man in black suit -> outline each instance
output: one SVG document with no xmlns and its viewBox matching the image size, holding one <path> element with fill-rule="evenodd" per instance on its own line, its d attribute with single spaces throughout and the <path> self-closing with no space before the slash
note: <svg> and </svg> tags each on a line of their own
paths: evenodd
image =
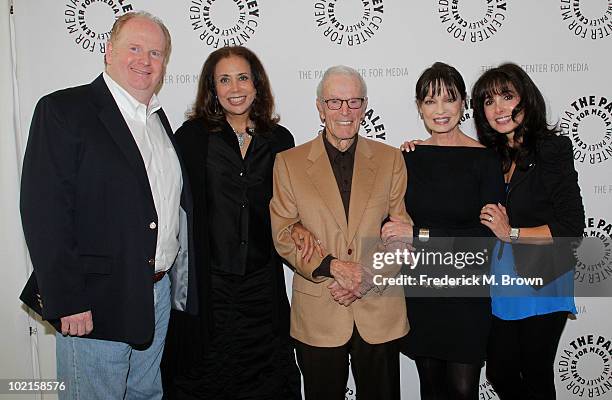
<svg viewBox="0 0 612 400">
<path fill-rule="evenodd" d="M 21 209 L 24 231 L 34 270 L 21 298 L 59 329 L 56 335 L 58 380 L 65 381 L 67 388 L 60 398 L 103 399 L 131 398 L 158 399 L 162 397 L 159 368 L 171 305 L 176 309 L 196 313 L 197 304 L 190 238 L 191 206 L 187 180 L 183 178 L 181 161 L 175 151 L 171 128 L 155 94 L 163 77 L 171 48 L 169 32 L 160 20 L 145 12 L 123 14 L 114 24 L 105 57 L 106 71 L 90 84 L 58 91 L 43 97 L 37 105 L 32 122 L 24 161 L 21 194 Z"/>
</svg>

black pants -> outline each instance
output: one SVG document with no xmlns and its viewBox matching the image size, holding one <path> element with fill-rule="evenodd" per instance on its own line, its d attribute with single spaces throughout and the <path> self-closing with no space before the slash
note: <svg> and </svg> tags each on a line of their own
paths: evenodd
<svg viewBox="0 0 612 400">
<path fill-rule="evenodd" d="M 344 400 L 347 387 L 349 360 L 356 386 L 356 400 L 400 400 L 399 363 L 399 350 L 397 340 L 380 344 L 369 344 L 362 339 L 356 327 L 354 327 L 352 336 L 348 342 L 342 346 L 328 348 L 312 346 L 296 341 L 296 351 L 298 364 L 304 380 L 304 391 L 306 400 Z"/>
<path fill-rule="evenodd" d="M 462 363 L 426 357 L 416 357 L 415 361 L 419 375 L 419 379 L 421 400 L 478 400 L 479 392 L 479 382 L 482 363 Z"/>
<path fill-rule="evenodd" d="M 486 376 L 501 400 L 552 400 L 556 398 L 554 383 L 554 371 L 553 364 L 562 332 L 567 321 L 568 312 L 557 312 L 548 314 L 535 316 L 519 320 L 502 320 L 494 316 L 489 343 L 486 370 Z"/>
</svg>

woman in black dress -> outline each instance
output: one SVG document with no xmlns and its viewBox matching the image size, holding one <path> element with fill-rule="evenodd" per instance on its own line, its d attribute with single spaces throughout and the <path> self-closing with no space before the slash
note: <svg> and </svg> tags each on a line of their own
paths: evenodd
<svg viewBox="0 0 612 400">
<path fill-rule="evenodd" d="M 503 198 L 503 180 L 500 163 L 495 153 L 463 133 L 459 126 L 466 96 L 465 84 L 459 72 L 451 66 L 438 62 L 423 72 L 416 85 L 416 101 L 420 115 L 431 137 L 404 154 L 408 173 L 408 184 L 405 197 L 406 207 L 414 222 L 414 226 L 392 221 L 383 226 L 383 239 L 394 235 L 414 237 L 414 245 L 418 251 L 420 241 L 430 238 L 487 237 L 492 233 L 479 222 L 480 207 L 488 203 L 496 203 Z M 411 297 L 409 287 L 407 293 L 407 311 L 411 329 L 403 343 L 403 352 L 415 360 L 420 380 L 421 399 L 435 399 L 477 399 L 480 373 L 483 364 L 490 322 L 490 300 L 486 298 Z M 428 266 L 421 266 L 420 273 L 429 274 Z M 456 264 L 451 269 L 460 267 Z"/>
<path fill-rule="evenodd" d="M 294 146 L 294 140 L 290 132 L 278 123 L 268 79 L 261 63 L 251 51 L 243 47 L 225 47 L 210 54 L 203 66 L 200 76 L 196 101 L 188 119 L 176 133 L 177 142 L 185 162 L 194 199 L 194 235 L 200 287 L 200 315 L 195 319 L 180 313 L 173 313 L 163 363 L 167 397 L 181 399 L 300 399 L 300 379 L 289 336 L 289 305 L 286 295 L 282 263 L 273 246 L 268 203 L 272 196 L 272 170 L 276 154 Z"/>
</svg>

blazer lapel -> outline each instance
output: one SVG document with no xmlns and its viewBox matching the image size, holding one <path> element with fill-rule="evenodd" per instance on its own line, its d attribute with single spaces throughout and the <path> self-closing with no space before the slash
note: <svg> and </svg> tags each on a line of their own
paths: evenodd
<svg viewBox="0 0 612 400">
<path fill-rule="evenodd" d="M 534 169 L 535 165 L 535 157 L 531 154 L 527 160 L 528 168 L 525 170 L 516 168 L 511 178 L 509 187 L 507 195 L 506 203 L 508 202 L 511 193 L 514 188 L 526 179 L 526 178 Z"/>
<path fill-rule="evenodd" d="M 112 138 L 114 140 L 132 168 L 136 176 L 138 181 L 149 198 L 153 202 L 152 194 L 144 162 L 136 143 L 128 127 L 101 74 L 91 85 L 95 97 L 100 108 L 98 115 L 99 118 Z"/>
<path fill-rule="evenodd" d="M 357 231 L 369 199 L 371 195 L 375 180 L 377 169 L 375 163 L 371 160 L 372 156 L 372 152 L 368 143 L 360 137 L 357 143 L 357 147 L 355 153 L 354 167 L 351 192 L 349 212 L 348 231 L 348 244 L 352 241 Z"/>
<path fill-rule="evenodd" d="M 329 210 L 346 239 L 347 238 L 348 228 L 343 204 L 331 165 L 325 149 L 322 136 L 320 134 L 312 143 L 311 150 L 307 158 L 312 164 L 306 170 L 311 181 L 317 190 L 324 204 Z"/>
</svg>

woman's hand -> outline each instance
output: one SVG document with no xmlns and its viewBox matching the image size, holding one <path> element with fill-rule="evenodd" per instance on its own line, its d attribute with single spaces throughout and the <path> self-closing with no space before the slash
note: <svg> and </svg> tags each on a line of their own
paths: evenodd
<svg viewBox="0 0 612 400">
<path fill-rule="evenodd" d="M 501 240 L 506 242 L 510 242 L 510 228 L 509 219 L 505 207 L 499 203 L 497 204 L 487 204 L 481 209 L 480 218 L 482 224 L 486 226 Z"/>
<path fill-rule="evenodd" d="M 414 151 L 416 146 L 423 142 L 424 141 L 419 139 L 415 139 L 410 141 L 406 141 L 401 145 L 400 146 L 400 150 L 402 151 L 411 152 L 409 151 Z"/>
<path fill-rule="evenodd" d="M 313 253 L 316 250 L 323 259 L 325 253 L 326 253 L 325 249 L 319 240 L 299 222 L 297 222 L 292 226 L 291 233 L 291 237 L 297 247 L 298 251 L 302 253 L 302 257 L 306 262 L 310 262 Z"/>
<path fill-rule="evenodd" d="M 413 235 L 413 225 L 403 222 L 399 219 L 394 217 L 390 217 L 390 221 L 384 224 L 381 230 L 381 238 L 384 244 L 390 241 L 401 241 L 405 243 L 412 243 Z"/>
</svg>

